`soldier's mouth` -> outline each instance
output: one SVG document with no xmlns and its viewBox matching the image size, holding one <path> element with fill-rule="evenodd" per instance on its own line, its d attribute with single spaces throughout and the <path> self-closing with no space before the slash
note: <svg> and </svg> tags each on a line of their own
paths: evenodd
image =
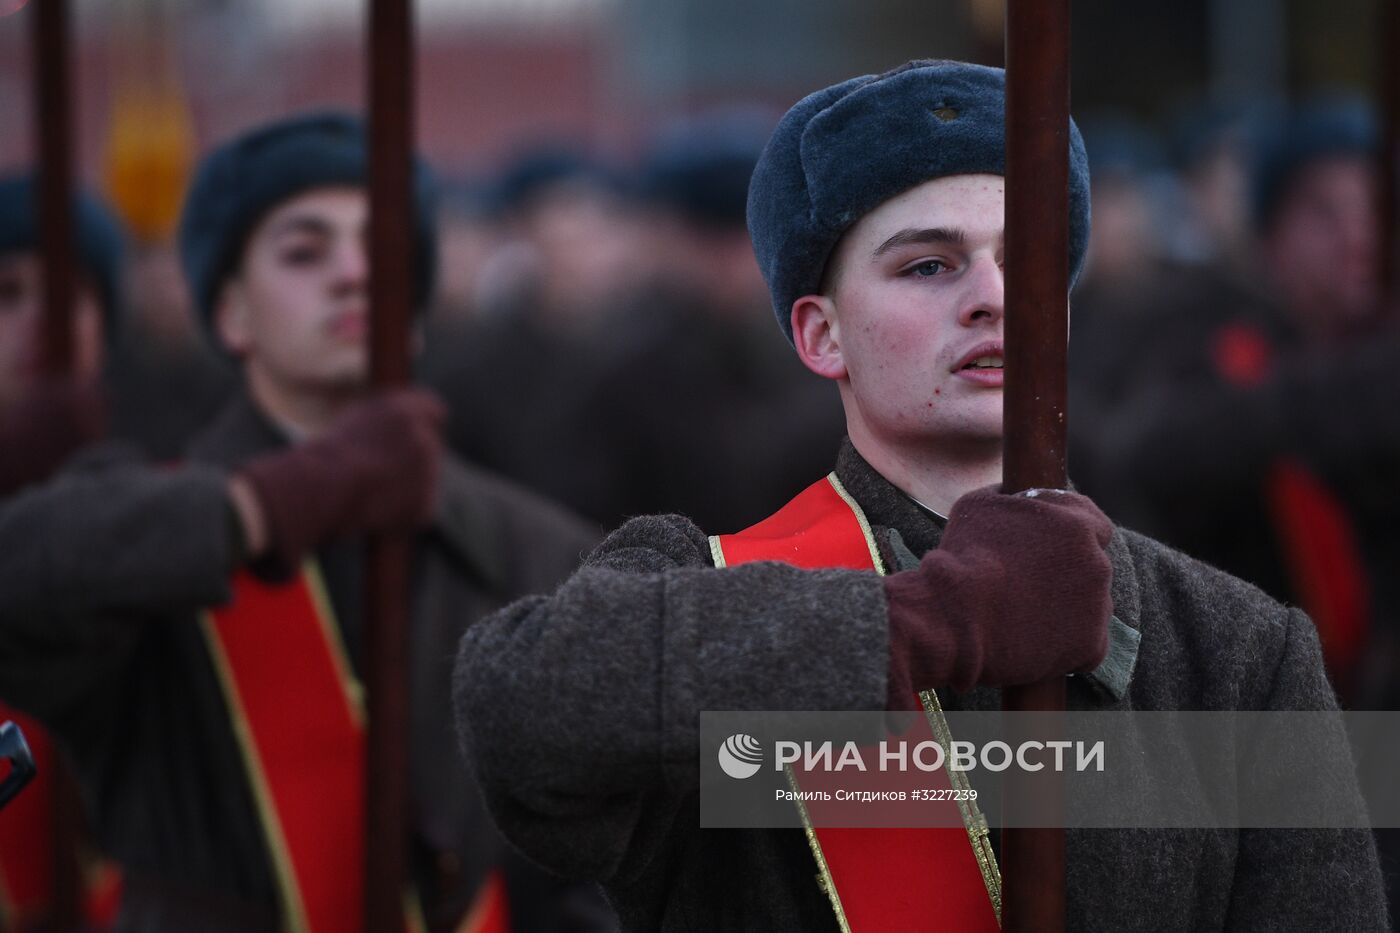
<svg viewBox="0 0 1400 933">
<path fill-rule="evenodd" d="M 1003 345 L 1000 340 L 988 340 L 970 347 L 958 361 L 953 370 L 953 374 L 965 381 L 979 387 L 990 388 L 1001 388 L 1004 384 L 1004 356 Z"/>
<path fill-rule="evenodd" d="M 987 340 L 970 347 L 958 360 L 953 368 L 953 372 L 991 370 L 999 370 L 1003 368 L 1004 362 L 1004 351 L 1002 342 L 998 340 Z"/>
</svg>

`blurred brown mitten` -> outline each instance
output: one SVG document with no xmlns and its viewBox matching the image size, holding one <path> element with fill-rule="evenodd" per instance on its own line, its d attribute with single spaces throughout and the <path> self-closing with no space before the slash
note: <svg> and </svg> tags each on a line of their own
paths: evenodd
<svg viewBox="0 0 1400 933">
<path fill-rule="evenodd" d="M 251 460 L 239 473 L 250 483 L 263 510 L 269 541 L 268 554 L 285 568 L 294 567 L 307 553 L 328 540 L 358 533 L 414 529 L 426 523 L 433 512 L 442 454 L 441 430 L 446 408 L 432 393 L 417 389 L 402 389 L 355 404 L 336 420 L 326 433 L 305 443 Z"/>
<path fill-rule="evenodd" d="M 978 685 L 999 686 L 1025 684 L 1096 667 L 1106 656 L 1112 570 L 1106 551 L 1113 525 L 1089 499 L 1075 493 L 1039 489 L 1030 494 L 1006 495 L 990 487 L 967 494 L 955 503 L 939 546 L 925 555 L 918 568 L 892 574 L 885 579 L 891 642 L 889 707 L 912 708 L 916 691 L 945 686 L 961 692 Z"/>
</svg>

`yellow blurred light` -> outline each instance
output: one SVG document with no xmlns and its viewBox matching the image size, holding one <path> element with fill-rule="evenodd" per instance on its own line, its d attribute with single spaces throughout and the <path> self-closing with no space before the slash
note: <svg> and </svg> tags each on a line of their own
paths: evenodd
<svg viewBox="0 0 1400 933">
<path fill-rule="evenodd" d="M 113 205 L 134 235 L 147 241 L 166 240 L 174 233 L 193 156 L 194 140 L 187 104 L 176 87 L 132 89 L 120 94 L 114 102 L 108 139 L 106 174 L 108 193 Z"/>
</svg>

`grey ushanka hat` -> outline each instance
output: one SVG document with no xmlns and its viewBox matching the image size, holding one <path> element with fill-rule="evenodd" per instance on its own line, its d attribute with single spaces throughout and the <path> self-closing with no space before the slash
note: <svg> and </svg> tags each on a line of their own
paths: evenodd
<svg viewBox="0 0 1400 933">
<path fill-rule="evenodd" d="M 121 269 L 124 251 L 124 232 L 120 224 L 104 203 L 91 193 L 86 191 L 75 194 L 73 216 L 75 245 L 82 269 L 94 280 L 102 308 L 106 337 L 109 341 L 115 338 L 123 304 Z M 0 178 L 0 256 L 18 252 L 37 252 L 41 250 L 38 180 L 36 173 L 24 172 Z"/>
<path fill-rule="evenodd" d="M 884 74 L 854 78 L 812 94 L 797 103 L 783 117 L 764 150 L 749 186 L 747 219 L 759 265 L 768 284 L 779 325 L 791 342 L 790 311 L 796 298 L 818 292 L 828 257 L 841 235 L 863 215 L 890 198 L 936 177 L 976 173 L 1005 174 L 1005 75 L 1003 69 L 951 61 L 913 61 Z M 1089 176 L 1083 138 L 1071 120 L 1069 166 L 1071 283 L 1083 265 L 1089 234 Z"/>
</svg>

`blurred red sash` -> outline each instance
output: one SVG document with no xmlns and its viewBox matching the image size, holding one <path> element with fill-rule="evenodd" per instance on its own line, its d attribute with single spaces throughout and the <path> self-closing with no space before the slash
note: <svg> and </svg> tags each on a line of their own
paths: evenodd
<svg viewBox="0 0 1400 933">
<path fill-rule="evenodd" d="M 202 622 L 270 852 L 285 924 L 291 929 L 323 933 L 361 930 L 363 903 L 361 879 L 364 871 L 365 751 L 363 700 L 317 570 L 310 565 L 290 583 L 273 586 L 243 571 L 233 578 L 233 598 L 228 605 L 208 612 Z"/>
<path fill-rule="evenodd" d="M 364 827 L 366 771 L 365 711 L 362 688 L 355 676 L 317 566 L 309 562 L 293 582 L 270 586 L 244 571 L 234 576 L 232 602 L 205 615 L 203 625 L 270 852 L 285 923 L 290 930 L 314 933 L 353 933 L 363 928 Z M 472 933 L 505 933 L 508 929 L 504 885 L 499 872 L 489 874 L 474 906 L 459 928 Z M 410 895 L 405 903 L 405 930 L 426 929 L 418 902 Z"/>
</svg>

